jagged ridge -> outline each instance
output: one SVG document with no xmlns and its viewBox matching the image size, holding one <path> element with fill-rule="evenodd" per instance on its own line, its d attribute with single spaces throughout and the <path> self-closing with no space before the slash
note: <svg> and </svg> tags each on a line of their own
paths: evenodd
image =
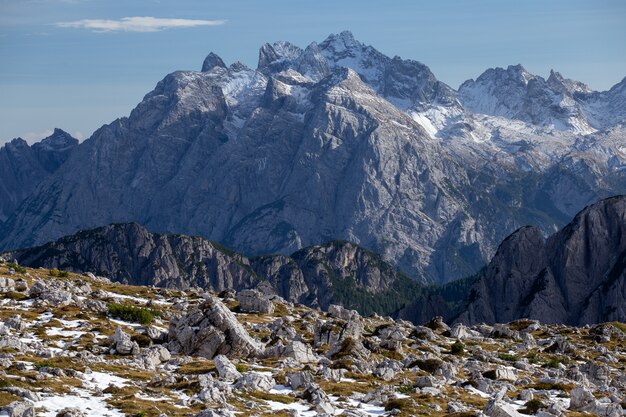
<svg viewBox="0 0 626 417">
<path fill-rule="evenodd" d="M 139 224 L 115 224 L 96 229 L 83 231 L 36 248 L 4 253 L 4 257 L 32 267 L 56 268 L 79 272 L 89 272 L 110 277 L 117 281 L 135 285 L 154 285 L 168 288 L 185 289 L 196 287 L 218 292 L 228 289 L 237 290 L 257 288 L 268 294 L 277 294 L 290 301 L 325 308 L 334 303 L 340 303 L 368 314 L 374 311 L 383 314 L 391 314 L 419 295 L 422 285 L 399 272 L 379 256 L 349 242 L 334 241 L 324 245 L 304 248 L 289 256 L 278 255 L 249 258 L 200 237 L 152 234 Z"/>
</svg>

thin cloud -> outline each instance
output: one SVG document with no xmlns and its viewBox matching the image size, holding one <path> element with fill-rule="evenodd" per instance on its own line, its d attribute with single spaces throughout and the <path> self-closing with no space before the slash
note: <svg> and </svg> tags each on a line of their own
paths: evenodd
<svg viewBox="0 0 626 417">
<path fill-rule="evenodd" d="M 48 129 L 40 132 L 27 132 L 19 136 L 23 139 L 28 143 L 32 145 L 34 143 L 38 142 L 47 137 L 53 134 L 53 130 L 52 129 Z"/>
<path fill-rule="evenodd" d="M 146 17 L 125 17 L 118 20 L 91 19 L 87 19 L 65 22 L 59 22 L 55 24 L 57 27 L 66 28 L 74 28 L 87 29 L 96 32 L 154 32 L 174 28 L 185 28 L 203 26 L 218 26 L 224 24 L 225 20 L 205 20 L 187 19 L 165 18 Z"/>
</svg>

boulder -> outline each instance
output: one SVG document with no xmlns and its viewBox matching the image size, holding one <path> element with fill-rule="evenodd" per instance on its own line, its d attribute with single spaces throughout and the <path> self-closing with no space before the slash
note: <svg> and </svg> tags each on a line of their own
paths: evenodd
<svg viewBox="0 0 626 417">
<path fill-rule="evenodd" d="M 276 384 L 274 379 L 270 376 L 262 373 L 256 372 L 246 372 L 237 380 L 235 384 L 235 388 L 239 390 L 250 391 L 256 391 L 267 392 L 273 388 Z"/>
<path fill-rule="evenodd" d="M 131 340 L 131 336 L 126 333 L 119 326 L 110 340 L 113 348 L 118 354 L 123 355 L 136 355 L 140 353 L 140 349 L 137 343 Z"/>
<path fill-rule="evenodd" d="M 9 328 L 17 331 L 20 332 L 26 329 L 27 328 L 27 324 L 22 320 L 22 316 L 18 314 L 11 317 L 4 321 L 4 325 Z"/>
<path fill-rule="evenodd" d="M 207 300 L 199 306 L 189 311 L 186 315 L 170 320 L 169 329 L 169 350 L 175 353 L 200 356 L 210 359 L 219 354 L 230 355 L 241 357 L 257 356 L 261 351 L 261 345 L 251 337 L 245 329 L 237 320 L 235 315 L 217 298 L 207 294 Z"/>
<path fill-rule="evenodd" d="M 514 408 L 510 405 L 506 403 L 501 400 L 490 400 L 482 412 L 489 417 L 525 417 L 525 415 L 520 413 Z"/>
<path fill-rule="evenodd" d="M 17 401 L 4 406 L 0 407 L 0 416 L 3 412 L 5 417 L 35 417 L 35 409 L 31 402 L 25 401 L 21 402 Z"/>
<path fill-rule="evenodd" d="M 81 409 L 71 407 L 67 407 L 57 412 L 56 417 L 87 417 L 87 414 L 86 414 L 80 410 Z"/>
<path fill-rule="evenodd" d="M 199 393 L 195 396 L 194 400 L 205 403 L 218 404 L 223 404 L 227 402 L 227 398 L 232 395 L 232 389 L 230 385 L 221 381 L 218 381 L 205 379 L 201 385 L 202 388 Z"/>
<path fill-rule="evenodd" d="M 300 363 L 317 363 L 319 360 L 309 345 L 299 341 L 292 341 L 285 347 L 282 353 L 282 357 L 289 357 L 295 360 Z"/>
<path fill-rule="evenodd" d="M 250 289 L 241 291 L 237 295 L 237 299 L 239 302 L 240 311 L 246 313 L 253 313 L 270 314 L 274 312 L 274 305 L 268 296 L 256 290 Z"/>
<path fill-rule="evenodd" d="M 363 330 L 363 326 L 360 320 L 351 320 L 345 321 L 342 319 L 336 319 L 327 321 L 317 320 L 314 330 L 314 346 L 320 346 L 326 344 L 331 346 L 335 346 L 342 343 L 347 338 L 359 339 L 361 337 Z"/>
<path fill-rule="evenodd" d="M 220 378 L 228 382 L 234 382 L 242 376 L 240 372 L 236 368 L 230 360 L 224 355 L 218 355 L 214 357 L 214 362 L 218 372 Z"/>
<path fill-rule="evenodd" d="M 24 388 L 18 387 L 8 387 L 3 389 L 3 390 L 15 396 L 30 400 L 34 402 L 41 401 L 41 397 L 38 393 Z"/>
<path fill-rule="evenodd" d="M 157 345 L 144 350 L 141 354 L 139 360 L 143 361 L 143 364 L 146 369 L 153 370 L 162 363 L 170 360 L 171 355 L 167 348 L 161 345 Z"/>
<path fill-rule="evenodd" d="M 167 341 L 168 335 L 168 330 L 155 326 L 147 326 L 143 329 L 145 335 L 149 337 L 153 342 L 158 343 L 162 343 Z"/>
<path fill-rule="evenodd" d="M 10 292 L 15 290 L 15 281 L 11 278 L 4 277 L 0 276 L 0 292 Z"/>
<path fill-rule="evenodd" d="M 318 415 L 323 414 L 335 415 L 335 408 L 333 405 L 332 401 L 326 392 L 321 389 L 317 384 L 311 384 L 303 391 L 302 398 L 306 400 L 311 404 Z"/>
<path fill-rule="evenodd" d="M 575 387 L 570 393 L 570 409 L 575 411 L 580 410 L 587 405 L 595 400 L 595 398 L 591 392 L 587 389 L 583 387 Z"/>
<path fill-rule="evenodd" d="M 354 320 L 358 320 L 360 317 L 359 313 L 355 310 L 349 310 L 340 305 L 333 305 L 335 304 L 329 306 L 328 311 L 328 315 L 333 318 L 340 319 L 346 321 Z"/>
<path fill-rule="evenodd" d="M 310 372 L 306 371 L 299 371 L 297 372 L 292 372 L 287 374 L 286 377 L 287 381 L 287 385 L 291 387 L 294 390 L 308 386 L 314 382 L 314 379 Z"/>
<path fill-rule="evenodd" d="M 435 316 L 437 317 L 433 317 L 430 321 L 426 323 L 426 326 L 435 332 L 440 334 L 445 332 L 450 331 L 450 327 L 443 321 L 443 317 L 439 316 Z"/>
</svg>

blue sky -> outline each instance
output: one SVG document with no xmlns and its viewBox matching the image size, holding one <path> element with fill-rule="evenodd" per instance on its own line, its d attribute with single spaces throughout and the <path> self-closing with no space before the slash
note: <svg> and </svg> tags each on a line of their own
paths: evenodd
<svg viewBox="0 0 626 417">
<path fill-rule="evenodd" d="M 228 64 L 238 60 L 255 68 L 259 47 L 266 42 L 286 40 L 303 47 L 313 41 L 320 42 L 329 34 L 351 29 L 358 40 L 372 45 L 387 55 L 415 59 L 427 64 L 438 78 L 456 88 L 466 79 L 478 77 L 486 68 L 521 63 L 531 72 L 546 77 L 552 67 L 567 77 L 583 81 L 598 90 L 606 90 L 626 76 L 626 0 L 555 0 L 547 1 L 471 0 L 436 1 L 400 0 L 375 1 L 363 0 L 272 1 L 250 0 L 213 1 L 209 0 L 0 0 L 0 144 L 20 135 L 28 140 L 38 139 L 57 126 L 83 138 L 105 123 L 125 115 L 168 73 L 179 69 L 198 70 L 207 54 L 214 50 Z"/>
</svg>

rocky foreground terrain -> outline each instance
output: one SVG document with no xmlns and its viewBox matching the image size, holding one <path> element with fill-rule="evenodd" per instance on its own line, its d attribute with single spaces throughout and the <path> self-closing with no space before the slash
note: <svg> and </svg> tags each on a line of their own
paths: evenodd
<svg viewBox="0 0 626 417">
<path fill-rule="evenodd" d="M 506 324 L 466 326 L 458 323 L 451 328 L 437 318 L 422 326 L 378 316 L 361 317 L 358 313 L 333 305 L 325 313 L 250 290 L 226 290 L 218 295 L 194 288 L 183 291 L 162 288 L 127 286 L 91 274 L 79 275 L 53 269 L 31 269 L 0 260 L 0 416 L 250 416 L 353 416 L 410 415 L 515 417 L 526 414 L 544 417 L 594 415 L 617 417 L 626 414 L 626 325 L 617 322 L 581 327 L 546 325 L 530 320 L 519 320 Z"/>
</svg>

